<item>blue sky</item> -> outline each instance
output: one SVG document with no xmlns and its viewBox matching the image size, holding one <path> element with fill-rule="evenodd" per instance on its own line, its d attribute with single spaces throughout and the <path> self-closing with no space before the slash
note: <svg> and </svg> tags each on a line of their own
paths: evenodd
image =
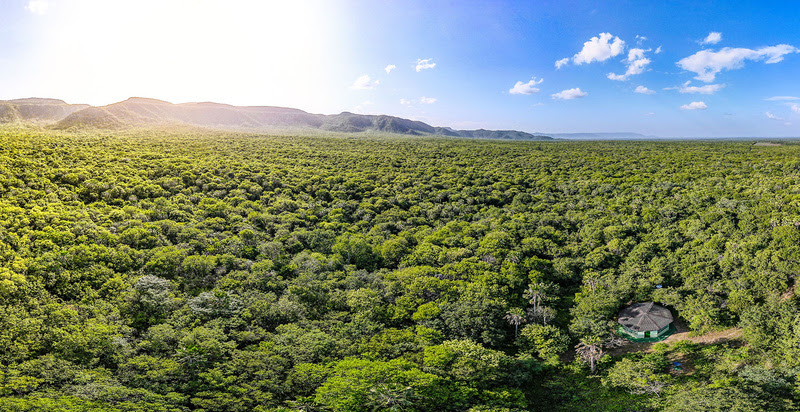
<svg viewBox="0 0 800 412">
<path fill-rule="evenodd" d="M 271 105 L 295 107 L 318 113 L 358 112 L 390 114 L 458 128 L 518 129 L 533 132 L 635 132 L 663 136 L 800 136 L 800 29 L 800 10 L 795 2 L 745 1 L 591 1 L 330 1 L 165 0 L 117 1 L 95 0 L 0 0 L 0 99 L 32 96 L 61 98 L 71 103 L 109 104 L 135 95 L 158 98 L 174 102 L 213 101 L 242 105 Z"/>
</svg>

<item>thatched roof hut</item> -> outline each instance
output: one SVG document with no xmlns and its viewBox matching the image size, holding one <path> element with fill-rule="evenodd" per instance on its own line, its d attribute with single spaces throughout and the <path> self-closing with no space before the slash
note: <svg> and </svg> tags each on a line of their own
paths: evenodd
<svg viewBox="0 0 800 412">
<path fill-rule="evenodd" d="M 659 337 L 669 332 L 670 326 L 673 321 L 673 317 L 669 309 L 651 302 L 646 302 L 642 303 L 635 303 L 625 308 L 620 312 L 618 321 L 622 326 L 625 333 L 635 338 L 650 338 Z"/>
</svg>

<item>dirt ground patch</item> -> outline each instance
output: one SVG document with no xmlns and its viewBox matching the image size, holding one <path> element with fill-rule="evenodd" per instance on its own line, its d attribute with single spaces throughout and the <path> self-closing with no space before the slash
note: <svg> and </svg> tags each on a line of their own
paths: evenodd
<svg viewBox="0 0 800 412">
<path fill-rule="evenodd" d="M 633 342 L 627 341 L 621 346 L 609 350 L 608 355 L 617 356 L 635 352 L 648 352 L 652 350 L 652 346 L 657 343 L 665 343 L 669 344 L 678 341 L 685 340 L 704 345 L 720 343 L 730 341 L 737 340 L 742 337 L 742 332 L 740 328 L 731 328 L 719 331 L 710 332 L 699 336 L 690 336 L 690 331 L 687 325 L 681 320 L 676 320 L 674 324 L 676 328 L 677 332 L 660 342 Z"/>
<path fill-rule="evenodd" d="M 753 146 L 783 146 L 783 144 L 782 143 L 768 142 L 757 142 L 753 144 L 755 145 Z"/>
</svg>

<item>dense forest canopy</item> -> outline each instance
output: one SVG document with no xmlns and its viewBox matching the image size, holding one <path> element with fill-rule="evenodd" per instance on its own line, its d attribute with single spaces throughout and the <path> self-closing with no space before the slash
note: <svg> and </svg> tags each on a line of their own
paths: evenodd
<svg viewBox="0 0 800 412">
<path fill-rule="evenodd" d="M 794 288 L 800 254 L 800 145 L 755 146 L 750 142 L 505 142 L 423 138 L 271 136 L 190 131 L 75 133 L 5 128 L 0 137 L 0 410 L 103 411 L 308 411 L 727 410 L 793 410 L 800 394 L 800 314 Z M 660 344 L 647 353 L 600 357 L 589 366 L 581 349 L 609 339 L 619 310 L 631 302 L 660 301 L 698 334 L 734 327 L 742 328 L 742 340 L 727 344 Z M 692 374 L 672 375 L 668 361 L 678 355 L 693 362 Z"/>
</svg>

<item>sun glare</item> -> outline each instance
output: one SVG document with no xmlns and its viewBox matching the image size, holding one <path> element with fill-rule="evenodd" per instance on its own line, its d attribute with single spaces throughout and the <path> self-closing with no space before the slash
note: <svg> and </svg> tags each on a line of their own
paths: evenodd
<svg viewBox="0 0 800 412">
<path fill-rule="evenodd" d="M 52 5 L 50 19 L 43 22 L 37 37 L 42 47 L 36 47 L 40 64 L 31 74 L 41 78 L 41 90 L 69 99 L 69 84 L 85 84 L 94 89 L 85 91 L 91 100 L 80 103 L 108 104 L 136 94 L 176 101 L 214 100 L 241 105 L 280 102 L 309 110 L 326 111 L 329 103 L 325 98 L 334 94 L 327 74 L 335 72 L 318 69 L 333 63 L 338 34 L 329 21 L 331 12 L 324 2 L 290 1 L 239 1 L 231 2 L 189 1 L 145 1 L 130 3 L 91 0 L 77 2 L 68 7 L 63 3 Z M 125 96 L 119 95 L 119 83 L 124 85 Z M 113 92 L 103 86 L 116 83 Z"/>
</svg>

